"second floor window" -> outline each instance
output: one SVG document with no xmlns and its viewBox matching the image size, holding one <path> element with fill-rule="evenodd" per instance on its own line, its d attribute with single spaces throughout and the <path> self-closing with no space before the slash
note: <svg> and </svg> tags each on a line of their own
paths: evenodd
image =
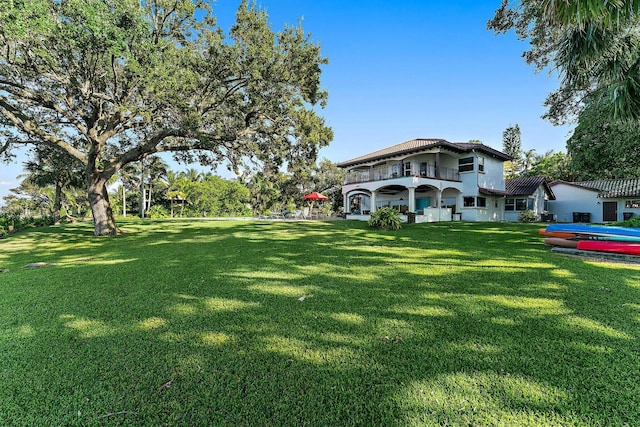
<svg viewBox="0 0 640 427">
<path fill-rule="evenodd" d="M 467 158 L 462 158 L 458 160 L 458 168 L 459 172 L 466 172 L 473 171 L 474 169 L 474 157 L 465 157 Z"/>
<path fill-rule="evenodd" d="M 484 172 L 484 157 L 478 157 L 478 171 L 480 172 Z"/>
</svg>

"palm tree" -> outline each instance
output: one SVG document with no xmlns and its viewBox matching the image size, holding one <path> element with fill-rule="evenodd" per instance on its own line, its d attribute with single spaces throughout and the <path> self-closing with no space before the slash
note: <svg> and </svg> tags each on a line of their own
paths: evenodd
<svg viewBox="0 0 640 427">
<path fill-rule="evenodd" d="M 153 190 L 155 185 L 159 183 L 163 178 L 166 178 L 167 174 L 167 170 L 168 166 L 166 162 L 157 156 L 152 156 L 147 158 L 147 164 L 145 169 L 146 175 L 148 179 L 148 197 L 146 201 L 146 207 L 145 211 L 149 211 L 151 207 L 152 195 Z"/>
<path fill-rule="evenodd" d="M 165 198 L 169 200 L 170 204 L 170 214 L 173 219 L 174 215 L 174 201 L 181 201 L 181 211 L 180 216 L 182 216 L 184 211 L 184 204 L 186 196 L 184 189 L 187 179 L 182 176 L 182 173 L 179 174 L 171 170 L 168 170 L 165 179 L 160 181 L 165 188 Z"/>
<path fill-rule="evenodd" d="M 591 94 L 617 118 L 640 120 L 640 51 L 637 47 L 640 42 L 638 23 L 640 19 L 640 2 L 636 0 L 605 1 L 601 0 L 556 0 L 511 2 L 503 0 L 493 19 L 487 25 L 499 34 L 513 28 L 520 39 L 529 39 L 532 48 L 523 55 L 528 63 L 533 64 L 540 70 L 552 64 L 563 78 L 560 89 L 549 96 L 546 102 L 549 110 L 545 117 L 559 124 L 581 111 L 584 97 Z"/>
<path fill-rule="evenodd" d="M 134 189 L 139 186 L 140 168 L 139 163 L 130 163 L 125 166 L 119 171 L 119 179 L 121 183 L 121 187 L 123 212 L 123 216 L 126 217 L 127 211 L 126 195 L 126 191 Z"/>
<path fill-rule="evenodd" d="M 522 162 L 523 168 L 523 172 L 526 172 L 525 173 L 531 168 L 533 164 L 537 159 L 536 151 L 535 149 L 531 149 L 523 152 Z"/>
<path fill-rule="evenodd" d="M 190 168 L 185 171 L 183 171 L 179 173 L 180 177 L 185 178 L 190 181 L 193 182 L 200 182 L 204 179 L 203 174 L 196 169 L 192 168 Z"/>
<path fill-rule="evenodd" d="M 50 185 L 54 186 L 53 205 L 51 208 L 51 213 L 55 224 L 60 224 L 60 211 L 62 206 L 63 192 L 64 188 L 77 187 L 83 187 L 84 183 L 82 165 L 63 151 L 56 148 L 46 147 L 42 147 L 35 150 L 31 159 L 24 163 L 25 170 L 30 173 L 28 175 L 28 180 L 35 185 L 39 187 L 45 187 Z"/>
<path fill-rule="evenodd" d="M 547 0 L 543 9 L 543 16 L 549 26 L 564 30 L 564 36 L 559 45 L 554 61 L 562 72 L 566 86 L 570 88 L 585 89 L 588 93 L 593 87 L 597 98 L 612 106 L 613 115 L 622 119 L 640 119 L 640 54 L 637 47 L 640 42 L 640 35 L 637 30 L 640 8 L 640 3 L 636 0 L 605 1 L 599 0 L 568 1 L 563 0 Z"/>
</svg>

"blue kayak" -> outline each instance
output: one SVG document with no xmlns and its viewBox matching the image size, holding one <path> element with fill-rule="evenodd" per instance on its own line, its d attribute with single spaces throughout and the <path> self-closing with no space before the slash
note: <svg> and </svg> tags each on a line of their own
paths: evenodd
<svg viewBox="0 0 640 427">
<path fill-rule="evenodd" d="M 566 232 L 578 234 L 583 234 L 597 236 L 616 236 L 634 238 L 640 239 L 640 228 L 634 228 L 614 226 L 587 225 L 583 224 L 550 224 L 546 229 L 546 231 L 553 232 Z"/>
</svg>

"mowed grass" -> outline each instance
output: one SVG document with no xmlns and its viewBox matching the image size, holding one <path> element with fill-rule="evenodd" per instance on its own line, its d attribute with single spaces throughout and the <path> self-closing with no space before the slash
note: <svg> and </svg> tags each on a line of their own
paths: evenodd
<svg viewBox="0 0 640 427">
<path fill-rule="evenodd" d="M 279 426 L 558 425 L 638 425 L 640 421 L 640 267 L 632 265 L 598 263 L 552 253 L 543 246 L 535 225 L 458 223 L 414 224 L 395 232 L 376 231 L 359 222 L 156 221 L 120 223 L 127 234 L 113 238 L 94 238 L 89 223 L 30 230 L 0 241 L 0 391 L 0 426 L 161 425 Z M 36 261 L 53 265 L 28 270 L 22 267 Z"/>
</svg>

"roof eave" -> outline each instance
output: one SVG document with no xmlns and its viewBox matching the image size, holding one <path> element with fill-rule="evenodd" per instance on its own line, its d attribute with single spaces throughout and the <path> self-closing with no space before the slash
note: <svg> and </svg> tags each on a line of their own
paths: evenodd
<svg viewBox="0 0 640 427">
<path fill-rule="evenodd" d="M 445 147 L 457 153 L 463 153 L 467 151 L 459 147 L 452 143 L 447 142 L 443 140 L 428 146 L 414 148 L 402 150 L 392 153 L 375 156 L 364 159 L 346 161 L 337 164 L 337 167 L 344 168 L 361 165 L 386 159 L 391 159 L 395 157 L 414 153 L 418 153 L 430 150 L 434 148 L 440 148 Z"/>
</svg>

